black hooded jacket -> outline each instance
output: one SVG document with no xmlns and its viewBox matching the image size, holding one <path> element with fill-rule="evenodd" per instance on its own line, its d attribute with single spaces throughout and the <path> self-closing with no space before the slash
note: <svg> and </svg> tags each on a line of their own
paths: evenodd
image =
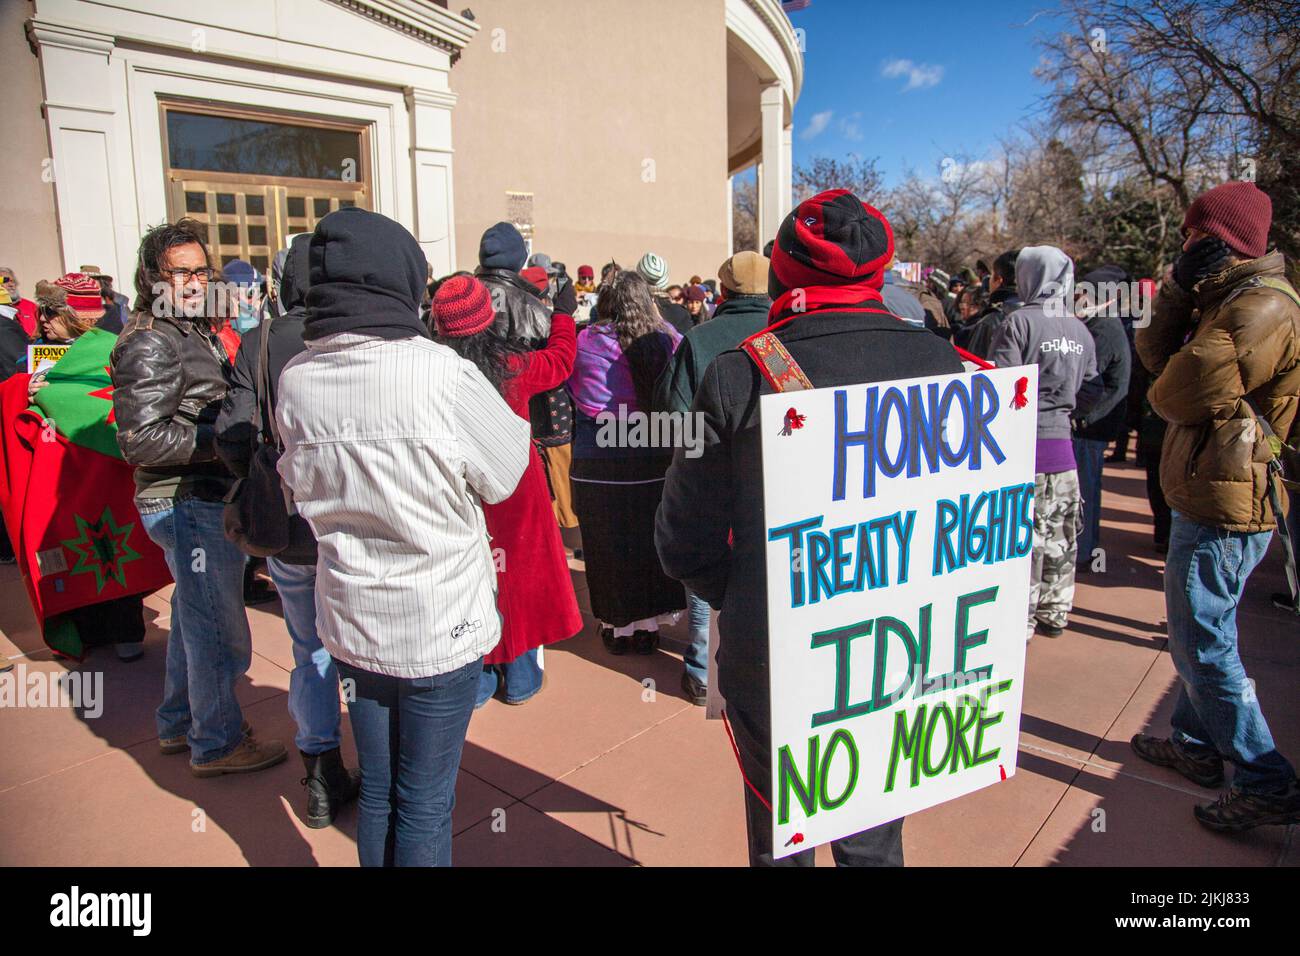
<svg viewBox="0 0 1300 956">
<path fill-rule="evenodd" d="M 383 215 L 356 207 L 345 207 L 329 214 L 318 223 L 308 246 L 310 288 L 307 293 L 303 337 L 310 340 L 345 331 L 389 339 L 429 335 L 419 315 L 428 279 L 428 263 L 418 243 L 404 227 Z"/>
<path fill-rule="evenodd" d="M 306 295 L 309 287 L 309 235 L 301 235 L 294 238 L 283 269 L 279 291 L 281 316 L 267 320 L 245 333 L 234 366 L 230 386 L 216 423 L 216 440 L 218 454 L 237 477 L 246 477 L 259 430 L 263 424 L 257 411 L 256 385 L 262 337 L 269 330 L 268 352 L 270 408 L 274 408 L 280 374 L 289 361 L 306 348 L 303 337 Z"/>
<path fill-rule="evenodd" d="M 719 687 L 731 710 L 752 717 L 757 727 L 768 727 L 769 702 L 766 546 L 758 397 L 774 392 L 746 353 L 732 349 L 717 356 L 704 373 L 692 407 L 703 426 L 703 453 L 692 459 L 681 446 L 675 451 L 657 514 L 655 542 L 664 571 L 721 612 L 718 623 L 721 639 L 717 654 Z M 960 372 L 963 366 L 953 347 L 933 334 L 887 314 L 827 311 L 805 314 L 774 332 L 817 388 Z"/>
</svg>

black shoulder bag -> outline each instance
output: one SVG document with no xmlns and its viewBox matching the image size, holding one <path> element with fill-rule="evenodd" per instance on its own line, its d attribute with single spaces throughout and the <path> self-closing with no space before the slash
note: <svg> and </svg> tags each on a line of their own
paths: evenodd
<svg viewBox="0 0 1300 956">
<path fill-rule="evenodd" d="M 247 478 L 237 480 L 227 496 L 224 514 L 224 528 L 227 538 L 248 555 L 259 557 L 275 557 L 286 564 L 315 565 L 317 558 L 316 542 L 309 525 L 297 512 L 277 470 L 277 464 L 282 452 L 274 411 L 270 407 L 269 343 L 272 321 L 269 317 L 263 322 L 255 386 L 255 391 L 260 427 Z"/>
</svg>

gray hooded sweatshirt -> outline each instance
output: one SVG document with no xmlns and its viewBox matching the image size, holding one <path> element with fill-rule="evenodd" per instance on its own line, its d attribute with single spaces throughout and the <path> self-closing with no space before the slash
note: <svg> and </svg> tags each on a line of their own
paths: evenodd
<svg viewBox="0 0 1300 956">
<path fill-rule="evenodd" d="M 1039 368 L 1038 399 L 1038 440 L 1070 439 L 1072 415 L 1088 411 L 1101 392 L 1093 338 L 1085 324 L 1073 312 L 1073 261 L 1059 249 L 1049 246 L 1030 246 L 1021 250 L 1016 262 L 1016 284 L 1025 306 L 1013 312 L 994 334 L 988 359 L 998 367 L 1036 364 Z"/>
</svg>

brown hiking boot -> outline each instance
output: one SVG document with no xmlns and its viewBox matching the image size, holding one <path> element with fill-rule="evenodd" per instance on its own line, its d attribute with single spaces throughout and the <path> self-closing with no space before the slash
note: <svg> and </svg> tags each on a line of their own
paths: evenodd
<svg viewBox="0 0 1300 956">
<path fill-rule="evenodd" d="M 191 770 L 194 776 L 202 778 L 218 776 L 229 773 L 250 773 L 260 771 L 281 763 L 286 759 L 287 751 L 280 741 L 271 741 L 259 742 L 246 736 L 237 748 L 222 758 L 199 765 L 191 764 Z"/>
<path fill-rule="evenodd" d="M 164 755 L 172 755 L 188 751 L 189 747 L 186 734 L 172 737 L 159 738 L 159 744 L 160 752 Z M 248 721 L 244 720 L 241 726 L 241 731 L 245 737 L 253 736 L 253 728 Z"/>
<path fill-rule="evenodd" d="M 1224 783 L 1223 762 L 1217 755 L 1201 757 L 1188 755 L 1178 748 L 1171 740 L 1137 733 L 1131 740 L 1131 747 L 1138 756 L 1153 764 L 1172 768 L 1194 783 L 1209 788 L 1219 787 Z"/>
</svg>

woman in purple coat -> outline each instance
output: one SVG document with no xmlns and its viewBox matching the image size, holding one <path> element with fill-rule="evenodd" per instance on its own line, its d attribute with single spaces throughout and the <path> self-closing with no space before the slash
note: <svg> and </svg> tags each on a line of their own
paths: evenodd
<svg viewBox="0 0 1300 956">
<path fill-rule="evenodd" d="M 592 614 L 600 621 L 603 643 L 612 654 L 625 654 L 630 644 L 638 654 L 653 654 L 658 642 L 658 617 L 685 608 L 684 588 L 664 574 L 654 547 L 654 522 L 673 448 L 661 439 L 682 432 L 654 427 L 650 414 L 654 385 L 682 338 L 661 319 L 647 283 L 635 272 L 619 272 L 601 287 L 595 318 L 578 336 L 576 364 L 568 383 L 575 409 L 572 480 L 574 506 L 580 522 Z"/>
</svg>

